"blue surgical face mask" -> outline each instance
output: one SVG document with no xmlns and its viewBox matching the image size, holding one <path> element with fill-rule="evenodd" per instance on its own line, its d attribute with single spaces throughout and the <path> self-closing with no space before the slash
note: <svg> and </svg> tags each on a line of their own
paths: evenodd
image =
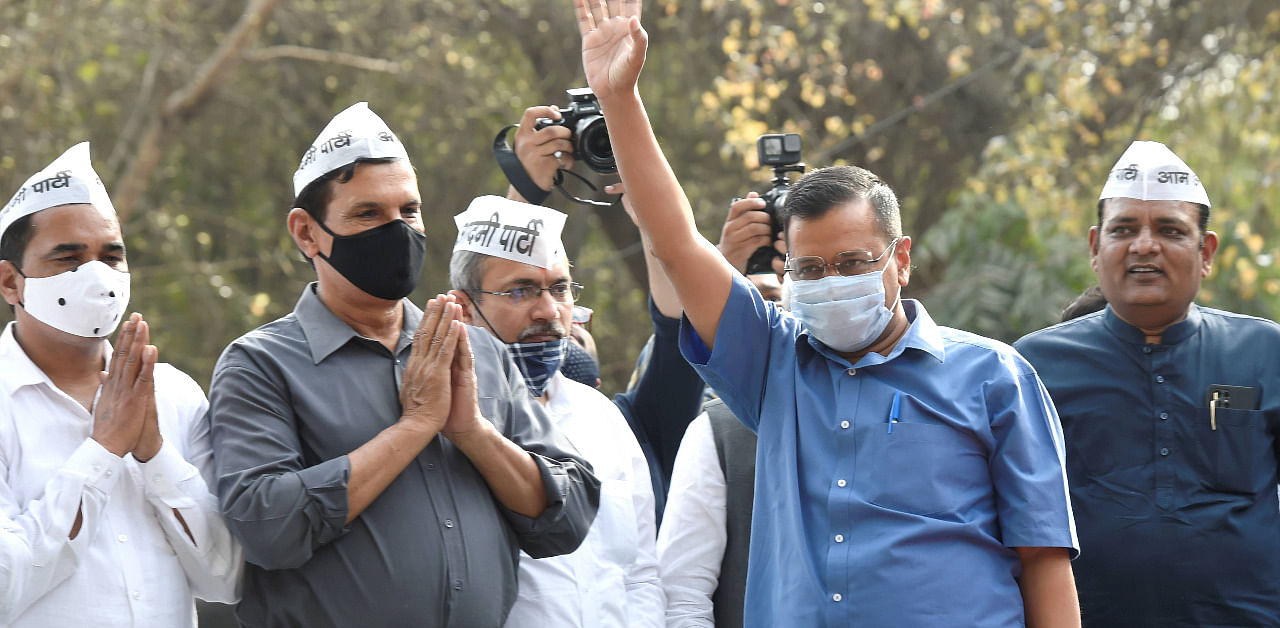
<svg viewBox="0 0 1280 628">
<path fill-rule="evenodd" d="M 521 372 L 528 388 L 533 397 L 541 397 L 551 379 L 560 369 L 565 357 L 565 344 L 570 341 L 565 338 L 556 340 L 524 343 L 520 342 L 506 344 L 508 349 Z"/>
<path fill-rule="evenodd" d="M 796 280 L 790 286 L 789 309 L 818 341 L 839 352 L 853 352 L 865 348 L 881 336 L 891 320 L 901 294 L 900 287 L 893 305 L 885 308 L 884 274 L 888 267 L 887 263 L 884 270 L 852 276 L 831 275 L 817 280 Z"/>
</svg>

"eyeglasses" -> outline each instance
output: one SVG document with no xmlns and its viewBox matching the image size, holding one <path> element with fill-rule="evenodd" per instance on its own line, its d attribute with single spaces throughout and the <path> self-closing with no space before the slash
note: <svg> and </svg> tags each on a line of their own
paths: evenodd
<svg viewBox="0 0 1280 628">
<path fill-rule="evenodd" d="M 560 302 L 568 302 L 578 299 L 584 286 L 574 282 L 559 283 L 543 288 L 528 286 L 515 287 L 508 291 L 498 292 L 500 291 L 474 290 L 475 292 L 497 296 L 507 297 L 512 305 L 519 306 L 539 298 L 544 291 L 550 294 L 553 300 Z"/>
<path fill-rule="evenodd" d="M 847 251 L 836 254 L 833 262 L 829 264 L 821 256 L 806 256 L 794 258 L 789 258 L 784 266 L 784 271 L 788 272 L 793 280 L 815 280 L 823 278 L 826 274 L 826 268 L 833 267 L 836 273 L 842 276 L 851 276 L 863 274 L 872 271 L 877 263 L 895 246 L 900 238 L 894 238 L 879 256 L 872 258 L 870 251 Z"/>
</svg>

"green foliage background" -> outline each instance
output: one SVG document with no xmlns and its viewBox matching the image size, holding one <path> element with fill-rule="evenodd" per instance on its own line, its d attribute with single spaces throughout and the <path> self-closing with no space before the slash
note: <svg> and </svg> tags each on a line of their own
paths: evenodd
<svg viewBox="0 0 1280 628">
<path fill-rule="evenodd" d="M 1215 204 L 1211 225 L 1223 238 L 1217 264 L 1201 295 L 1205 304 L 1272 318 L 1280 301 L 1274 216 L 1280 209 L 1280 106 L 1280 8 L 1272 2 L 881 0 L 646 0 L 644 21 L 652 42 L 641 88 L 666 152 L 688 191 L 704 233 L 715 242 L 730 199 L 766 187 L 769 174 L 755 164 L 754 137 L 771 130 L 803 133 L 808 164 L 858 163 L 882 175 L 902 196 L 906 230 L 916 240 L 915 271 L 907 295 L 923 299 L 941 323 L 1009 340 L 1054 321 L 1063 305 L 1092 281 L 1085 240 L 1102 180 L 1127 143 L 1138 138 L 1165 141 L 1198 172 Z M 366 99 L 405 140 L 419 174 L 429 237 L 428 265 L 415 300 L 446 290 L 453 216 L 477 195 L 506 189 L 488 149 L 495 133 L 533 104 L 565 103 L 564 89 L 582 84 L 576 29 L 569 0 L 419 0 L 259 0 L 206 3 L 187 0 L 0 0 L 0 195 L 11 195 L 24 179 L 77 140 L 93 140 L 96 166 L 120 207 L 134 275 L 134 307 L 150 319 L 162 356 L 205 383 L 221 347 L 244 331 L 288 312 L 311 273 L 284 231 L 293 171 L 302 152 L 334 112 Z M 639 237 L 621 210 L 597 211 L 551 197 L 572 218 L 565 239 L 595 318 L 606 390 L 620 390 L 648 331 Z"/>
</svg>

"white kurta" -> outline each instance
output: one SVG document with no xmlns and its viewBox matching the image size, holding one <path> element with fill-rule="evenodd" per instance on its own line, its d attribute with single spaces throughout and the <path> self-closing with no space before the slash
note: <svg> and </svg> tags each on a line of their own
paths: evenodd
<svg viewBox="0 0 1280 628">
<path fill-rule="evenodd" d="M 159 426 L 165 442 L 157 455 L 145 464 L 112 454 L 91 438 L 93 415 L 52 383 L 16 343 L 11 323 L 0 336 L 0 626 L 35 627 L 88 625 L 178 627 L 195 625 L 193 594 L 209 601 L 235 601 L 242 562 L 242 553 L 225 526 L 211 490 L 213 464 L 203 391 L 192 379 L 166 363 L 155 365 L 155 387 Z M 75 539 L 68 539 L 78 511 L 82 514 L 82 525 Z M 180 513 L 192 535 L 188 536 L 173 511 Z"/>
<path fill-rule="evenodd" d="M 711 627 L 715 625 L 713 596 L 718 586 L 720 571 L 727 543 L 726 482 L 719 460 L 708 415 L 704 412 L 689 425 L 683 437 L 675 460 L 662 527 L 657 541 L 660 569 L 667 604 L 666 621 L 669 628 Z"/>
<path fill-rule="evenodd" d="M 536 560 L 521 552 L 518 578 L 519 594 L 505 625 L 510 628 L 582 627 L 586 628 L 663 626 L 665 604 L 656 561 L 655 505 L 647 462 L 627 422 L 611 401 L 598 391 L 557 373 L 549 383 L 546 409 L 558 427 L 588 461 L 602 485 L 599 510 L 584 543 L 572 554 Z"/>
</svg>

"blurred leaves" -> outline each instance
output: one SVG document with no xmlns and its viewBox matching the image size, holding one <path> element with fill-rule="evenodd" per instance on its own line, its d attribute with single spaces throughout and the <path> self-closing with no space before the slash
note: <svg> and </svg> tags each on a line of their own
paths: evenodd
<svg viewBox="0 0 1280 628">
<path fill-rule="evenodd" d="M 766 132 L 802 132 L 810 166 L 852 162 L 874 170 L 899 191 L 917 265 L 907 295 L 922 297 L 938 321 L 1009 340 L 1055 320 L 1062 305 L 1092 281 L 1085 242 L 1098 190 L 1111 165 L 1132 138 L 1164 140 L 1198 172 L 1215 204 L 1211 225 L 1223 237 L 1218 260 L 1200 301 L 1270 318 L 1280 302 L 1275 220 L 1280 194 L 1280 113 L 1273 87 L 1280 84 L 1280 9 L 1270 2 L 1032 0 L 1016 3 L 963 0 L 730 0 L 647 0 L 644 21 L 652 42 L 641 88 L 664 148 L 686 188 L 704 234 L 715 241 L 731 198 L 766 188 L 770 173 L 755 163 L 755 137 Z M 530 105 L 567 102 L 563 89 L 582 84 L 576 28 L 569 3 L 504 0 L 392 2 L 384 0 L 293 0 L 275 7 L 254 40 L 237 49 L 237 63 L 189 112 L 163 119 L 166 99 L 192 81 L 231 33 L 251 2 L 204 3 L 187 0 L 0 0 L 0 195 L 5 195 L 72 143 L 90 138 L 99 172 L 114 193 L 139 159 L 148 128 L 158 129 L 161 151 L 124 226 L 134 274 L 134 307 L 149 316 L 163 357 L 205 382 L 221 347 L 244 331 L 288 312 L 312 274 L 283 229 L 291 198 L 290 177 L 304 148 L 337 110 L 364 99 L 403 137 L 419 174 L 429 241 L 427 268 L 416 300 L 447 289 L 447 264 L 455 231 L 450 218 L 478 194 L 500 193 L 507 187 L 488 150 L 495 133 Z M 619 390 L 648 331 L 638 238 L 623 213 L 570 206 L 557 194 L 550 200 L 586 227 L 567 243 L 594 319 L 606 389 Z"/>
</svg>

